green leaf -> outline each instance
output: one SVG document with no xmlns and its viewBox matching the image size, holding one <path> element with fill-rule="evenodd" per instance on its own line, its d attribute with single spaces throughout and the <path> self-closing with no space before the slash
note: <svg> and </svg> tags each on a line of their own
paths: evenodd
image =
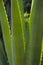
<svg viewBox="0 0 43 65">
<path fill-rule="evenodd" d="M 29 25 L 29 35 L 30 33 L 29 43 L 27 43 L 27 45 L 26 49 L 27 49 L 25 57 L 26 59 L 25 65 L 39 65 L 40 61 L 41 52 L 42 48 L 42 42 L 43 28 L 43 0 L 31 0 L 33 1 L 32 4 L 33 2 L 31 10 L 30 18 L 29 22 L 30 20 Z"/>
<path fill-rule="evenodd" d="M 12 32 L 12 46 L 13 50 L 12 54 L 13 58 L 12 57 L 13 65 L 25 65 L 23 64 L 24 62 L 24 50 L 25 38 L 24 39 L 25 35 L 24 31 L 25 33 L 25 28 L 24 15 L 22 9 L 23 11 L 22 4 L 23 6 L 22 1 L 23 0 L 11 0 L 11 12 L 12 18 L 11 16 L 12 20 L 11 22 L 12 26 L 11 24 Z M 13 8 L 13 6 L 14 6 L 14 7 Z"/>
<path fill-rule="evenodd" d="M 5 48 L 7 53 L 8 61 L 9 59 L 9 64 L 12 65 L 12 49 L 11 44 L 12 46 L 11 41 L 11 36 L 10 27 L 8 21 L 8 20 L 5 9 L 4 5 L 3 0 L 0 0 L 0 19 L 1 23 L 0 21 L 1 24 L 3 36 Z"/>
<path fill-rule="evenodd" d="M 42 62 L 43 58 L 42 60 L 43 56 L 43 37 L 42 39 L 42 44 L 41 53 L 40 60 L 40 64 L 39 65 L 43 64 Z"/>
<path fill-rule="evenodd" d="M 5 55 L 3 47 L 3 44 L 0 38 L 0 63 L 3 65 L 7 65 L 7 57 Z"/>
</svg>

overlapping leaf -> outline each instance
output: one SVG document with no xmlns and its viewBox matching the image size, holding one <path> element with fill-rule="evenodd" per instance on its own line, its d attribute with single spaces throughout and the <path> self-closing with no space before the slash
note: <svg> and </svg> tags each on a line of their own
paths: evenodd
<svg viewBox="0 0 43 65">
<path fill-rule="evenodd" d="M 30 18 L 29 22 L 30 20 L 29 25 L 29 33 L 30 31 L 29 43 L 27 43 L 27 47 L 26 50 L 27 48 L 26 53 L 26 59 L 25 63 L 26 61 L 25 65 L 39 65 L 41 53 L 42 46 L 42 42 L 43 28 L 43 0 L 31 0 L 33 1 L 32 4 L 33 2 L 31 12 Z"/>
<path fill-rule="evenodd" d="M 3 36 L 5 47 L 7 54 L 9 62 L 10 65 L 12 65 L 12 53 L 11 40 L 11 36 L 10 29 L 7 16 L 6 13 L 4 5 L 3 0 L 0 0 L 0 21 L 2 29 Z"/>
<path fill-rule="evenodd" d="M 12 0 L 11 3 L 12 3 L 11 6 L 12 19 L 11 23 L 12 21 L 12 27 L 11 25 L 12 31 L 12 42 L 13 46 L 12 44 L 13 52 L 13 65 L 23 65 L 24 61 L 24 47 L 25 41 L 24 37 L 25 33 L 24 35 L 25 27 L 25 23 L 23 17 L 24 19 L 23 10 L 22 4 L 23 6 L 22 1 L 23 0 Z M 14 7 L 13 8 L 13 6 L 14 6 Z"/>
</svg>

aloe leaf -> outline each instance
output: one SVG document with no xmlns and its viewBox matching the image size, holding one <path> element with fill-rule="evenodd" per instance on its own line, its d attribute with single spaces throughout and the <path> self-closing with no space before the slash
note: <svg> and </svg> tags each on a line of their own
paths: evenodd
<svg viewBox="0 0 43 65">
<path fill-rule="evenodd" d="M 40 59 L 40 64 L 38 65 L 41 65 L 43 60 L 43 37 L 42 39 L 42 47 Z"/>
<path fill-rule="evenodd" d="M 1 23 L 0 21 L 1 24 L 3 36 L 5 47 L 7 53 L 8 61 L 9 59 L 9 64 L 12 65 L 12 51 L 11 42 L 11 38 L 10 27 L 8 21 L 8 20 L 5 9 L 4 5 L 3 0 L 0 0 L 0 19 Z"/>
<path fill-rule="evenodd" d="M 41 65 L 43 65 L 43 54 L 42 57 Z"/>
<path fill-rule="evenodd" d="M 29 32 L 30 36 L 29 43 L 27 43 L 27 45 L 26 49 L 27 49 L 25 57 L 26 57 L 26 60 L 25 65 L 39 65 L 40 61 L 41 51 L 42 46 L 42 42 L 43 28 L 43 0 L 32 0 L 33 2 L 30 16 L 30 20 L 28 21 L 30 21 L 29 26 Z"/>
<path fill-rule="evenodd" d="M 25 33 L 24 35 L 25 27 L 25 23 L 23 17 L 24 19 L 24 15 L 22 14 L 23 12 L 22 11 L 23 9 L 21 5 L 19 4 L 22 4 L 22 0 L 11 0 L 11 15 L 12 15 L 11 19 L 13 20 L 11 22 L 12 26 L 11 24 L 12 32 L 12 49 L 13 47 L 12 51 L 13 49 L 12 55 L 13 59 L 12 57 L 13 65 L 23 65 L 24 59 L 24 49 L 25 39 L 24 37 Z M 13 6 L 14 6 L 14 7 L 13 8 Z M 21 7 L 21 8 L 20 9 L 20 7 Z"/>
<path fill-rule="evenodd" d="M 23 16 L 22 17 L 24 16 L 24 10 L 23 7 L 24 9 L 23 4 L 23 0 L 18 0 L 19 7 Z"/>
<path fill-rule="evenodd" d="M 0 63 L 4 65 L 3 59 L 4 55 L 3 56 L 4 52 L 1 40 L 0 41 Z"/>
<path fill-rule="evenodd" d="M 0 38 L 0 62 L 1 64 L 0 65 L 2 64 L 3 65 L 7 65 L 7 59 L 4 52 L 3 45 L 1 44 L 3 44 Z"/>
<path fill-rule="evenodd" d="M 43 37 L 42 39 L 42 54 L 43 52 Z"/>
</svg>

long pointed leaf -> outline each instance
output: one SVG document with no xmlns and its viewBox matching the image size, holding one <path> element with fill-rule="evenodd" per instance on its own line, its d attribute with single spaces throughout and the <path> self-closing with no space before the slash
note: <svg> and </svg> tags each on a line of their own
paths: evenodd
<svg viewBox="0 0 43 65">
<path fill-rule="evenodd" d="M 43 28 L 43 0 L 32 0 L 33 2 L 32 9 L 31 9 L 30 22 L 29 26 L 30 36 L 29 43 L 27 43 L 27 47 L 26 50 L 27 48 L 26 55 L 26 60 L 25 65 L 39 65 L 41 53 L 42 44 L 42 40 Z"/>
<path fill-rule="evenodd" d="M 25 25 L 24 27 L 25 24 L 23 23 L 25 23 L 23 19 L 24 17 L 22 16 L 25 16 L 21 13 L 23 13 L 22 10 L 23 9 L 21 5 L 19 4 L 22 4 L 22 0 L 11 0 L 11 7 L 12 19 L 12 27 L 11 25 L 12 31 L 12 41 L 13 53 L 13 58 L 12 62 L 13 60 L 13 65 L 25 65 L 23 64 L 24 60 L 24 45 L 25 43 L 24 34 L 25 28 L 24 30 Z M 13 8 L 13 6 L 14 6 L 14 7 Z M 20 9 L 20 7 L 21 7 L 21 8 Z"/>
<path fill-rule="evenodd" d="M 3 44 L 0 38 L 0 63 L 3 65 L 7 65 L 8 64 L 7 61 L 7 57 L 6 57 L 4 52 L 3 45 L 1 44 Z"/>
<path fill-rule="evenodd" d="M 1 15 L 0 19 L 1 23 L 0 21 L 1 24 L 3 36 L 5 47 L 7 54 L 9 62 L 10 65 L 12 65 L 12 52 L 11 41 L 11 37 L 9 25 L 8 20 L 5 9 L 4 5 L 3 0 L 0 0 L 0 17 Z"/>
</svg>

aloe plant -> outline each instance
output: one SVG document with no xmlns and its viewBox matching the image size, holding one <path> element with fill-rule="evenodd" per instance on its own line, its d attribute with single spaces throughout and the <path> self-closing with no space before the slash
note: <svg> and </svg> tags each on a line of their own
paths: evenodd
<svg viewBox="0 0 43 65">
<path fill-rule="evenodd" d="M 41 65 L 42 58 L 43 46 L 43 0 L 32 0 L 32 2 L 30 14 L 28 19 L 26 20 L 24 16 L 24 15 L 23 0 L 11 0 L 11 30 L 10 27 L 8 19 L 5 8 L 3 0 L 0 0 L 0 22 L 2 30 L 3 37 L 5 48 L 7 54 L 9 65 Z M 4 52 L 1 41 L 0 39 L 0 63 L 2 63 L 2 65 L 6 65 L 5 62 L 6 62 L 4 53 L 3 50 Z"/>
</svg>

